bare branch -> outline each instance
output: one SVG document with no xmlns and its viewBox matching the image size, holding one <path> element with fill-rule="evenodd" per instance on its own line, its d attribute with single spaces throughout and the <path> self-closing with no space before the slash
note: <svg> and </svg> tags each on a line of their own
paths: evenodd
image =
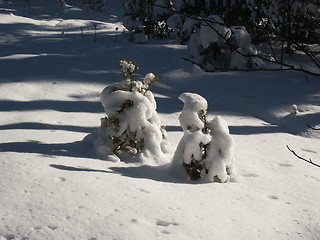
<svg viewBox="0 0 320 240">
<path fill-rule="evenodd" d="M 286 71 L 293 70 L 295 69 L 287 68 L 280 68 L 268 69 L 262 68 L 257 64 L 256 63 L 257 69 L 245 69 L 227 68 L 220 68 L 214 67 L 214 70 L 210 70 L 203 66 L 203 65 L 192 60 L 184 57 L 182 57 L 182 59 L 191 63 L 201 68 L 203 71 L 208 72 L 225 71 L 229 71 L 244 72 L 248 72 L 265 71 Z"/>
<path fill-rule="evenodd" d="M 302 157 L 295 153 L 295 151 L 291 150 L 288 145 L 286 145 L 287 149 L 291 152 L 298 158 L 311 164 L 315 166 L 320 168 L 320 165 L 319 165 L 315 163 L 310 159 L 306 159 Z"/>
<path fill-rule="evenodd" d="M 314 130 L 319 131 L 320 129 L 320 128 L 315 128 L 311 126 L 308 124 L 307 125 L 308 127 Z"/>
</svg>

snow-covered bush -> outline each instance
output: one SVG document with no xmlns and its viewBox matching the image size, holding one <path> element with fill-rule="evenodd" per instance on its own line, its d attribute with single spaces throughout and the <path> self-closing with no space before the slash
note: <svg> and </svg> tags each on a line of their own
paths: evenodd
<svg viewBox="0 0 320 240">
<path fill-rule="evenodd" d="M 155 5 L 154 7 L 155 1 L 135 0 L 125 0 L 124 7 L 125 13 L 122 21 L 124 26 L 129 32 L 129 40 L 136 41 L 134 42 L 142 43 L 148 39 L 152 38 L 157 37 L 163 38 L 169 34 L 169 29 L 165 23 L 166 15 L 165 11 L 161 11 L 162 8 L 157 7 L 156 11 L 154 11 Z M 162 1 L 158 1 L 158 4 L 166 4 L 164 0 Z"/>
<path fill-rule="evenodd" d="M 107 87 L 102 91 L 100 99 L 106 113 L 106 117 L 101 119 L 101 126 L 96 132 L 93 137 L 93 145 L 100 157 L 105 158 L 113 154 L 117 156 L 120 160 L 127 161 L 133 161 L 151 164 L 160 163 L 164 161 L 164 154 L 166 143 L 166 132 L 164 128 L 161 124 L 160 120 L 156 111 L 156 103 L 153 95 L 149 88 L 158 78 L 152 73 L 148 73 L 142 81 L 132 79 L 133 74 L 139 67 L 131 61 L 121 60 L 120 64 L 125 77 L 125 81 L 113 84 Z"/>
<path fill-rule="evenodd" d="M 226 182 L 230 180 L 234 180 L 235 176 L 235 170 L 234 143 L 232 138 L 229 133 L 229 129 L 227 123 L 219 116 L 217 116 L 208 124 L 210 132 L 211 137 L 211 141 L 207 148 L 207 152 L 205 160 L 205 165 L 207 170 L 207 174 L 205 177 L 208 181 L 221 182 Z"/>
<path fill-rule="evenodd" d="M 224 25 L 224 23 L 220 17 L 215 15 L 212 15 L 207 18 L 202 20 L 200 25 L 196 32 L 191 36 L 188 45 L 191 57 L 193 57 L 195 62 L 200 65 L 209 70 L 220 69 L 247 69 L 256 68 L 255 63 L 256 59 L 253 57 L 248 57 L 258 54 L 251 42 L 251 37 L 244 27 L 241 26 L 237 27 L 234 26 L 229 28 Z"/>
<path fill-rule="evenodd" d="M 179 168 L 181 163 L 191 180 L 195 180 L 199 179 L 205 170 L 204 165 L 205 151 L 206 145 L 210 142 L 211 138 L 206 131 L 206 118 L 208 107 L 207 101 L 201 96 L 197 94 L 187 92 L 180 95 L 179 98 L 184 104 L 183 110 L 179 117 L 180 124 L 184 131 L 184 135 L 180 141 L 174 155 L 173 159 L 173 163 Z"/>
<path fill-rule="evenodd" d="M 190 180 L 195 180 L 202 179 L 209 182 L 227 182 L 235 179 L 234 150 L 234 144 L 227 125 L 225 121 L 220 116 L 216 117 L 211 121 L 207 122 L 208 103 L 204 98 L 197 94 L 191 93 L 183 93 L 178 98 L 184 102 L 184 107 L 182 112 L 179 117 L 179 120 L 184 132 L 184 134 L 179 143 L 173 157 L 172 165 L 175 171 L 180 171 L 179 169 L 183 168 L 188 176 Z"/>
</svg>

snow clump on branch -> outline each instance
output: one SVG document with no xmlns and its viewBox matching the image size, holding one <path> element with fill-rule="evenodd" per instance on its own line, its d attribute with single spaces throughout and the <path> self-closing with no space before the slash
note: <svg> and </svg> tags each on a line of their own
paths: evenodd
<svg viewBox="0 0 320 240">
<path fill-rule="evenodd" d="M 191 56 L 196 63 L 208 70 L 223 69 L 249 69 L 256 68 L 256 59 L 251 56 L 257 55 L 257 51 L 252 44 L 250 35 L 243 26 L 235 26 L 227 28 L 221 18 L 215 15 L 210 15 L 210 16 L 202 20 L 197 30 L 190 36 L 190 40 L 188 42 L 188 48 Z"/>
</svg>

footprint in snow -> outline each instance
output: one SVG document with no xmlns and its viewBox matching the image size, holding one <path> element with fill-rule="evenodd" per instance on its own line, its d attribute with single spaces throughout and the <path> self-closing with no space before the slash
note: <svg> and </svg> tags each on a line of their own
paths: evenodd
<svg viewBox="0 0 320 240">
<path fill-rule="evenodd" d="M 48 225 L 47 228 L 49 228 L 51 230 L 56 230 L 58 227 L 54 225 Z"/>
<path fill-rule="evenodd" d="M 250 178 L 254 178 L 260 176 L 258 174 L 252 173 L 248 173 L 246 174 L 242 174 L 243 177 Z"/>
<path fill-rule="evenodd" d="M 41 230 L 41 226 L 37 226 L 33 228 L 33 230 L 37 231 Z"/>
<path fill-rule="evenodd" d="M 287 163 L 279 163 L 278 165 L 282 167 L 291 167 L 294 165 Z"/>
<path fill-rule="evenodd" d="M 311 153 L 317 154 L 317 152 L 313 150 L 305 149 L 301 149 L 301 150 L 306 152 Z"/>
<path fill-rule="evenodd" d="M 157 218 L 156 225 L 164 227 L 169 227 L 167 226 L 172 225 L 176 226 L 179 224 L 175 222 L 169 222 L 164 220 L 158 219 Z"/>
<path fill-rule="evenodd" d="M 13 234 L 8 234 L 3 237 L 5 238 L 2 238 L 1 234 L 0 236 L 0 240 L 4 239 L 5 240 L 14 240 L 15 239 L 15 235 Z"/>
<path fill-rule="evenodd" d="M 136 219 L 131 219 L 131 221 L 129 222 L 134 223 L 138 223 L 138 220 Z"/>
<path fill-rule="evenodd" d="M 66 180 L 66 178 L 62 177 L 57 177 L 59 178 L 55 178 L 55 182 L 65 182 Z"/>
<path fill-rule="evenodd" d="M 279 199 L 279 197 L 275 195 L 269 195 L 268 197 L 271 199 L 275 200 Z"/>
<path fill-rule="evenodd" d="M 161 233 L 166 234 L 171 234 L 171 232 L 166 230 L 162 230 L 164 231 L 161 231 Z"/>
<path fill-rule="evenodd" d="M 150 192 L 146 190 L 141 188 L 141 189 L 138 190 L 141 192 L 146 193 L 150 193 Z"/>
</svg>

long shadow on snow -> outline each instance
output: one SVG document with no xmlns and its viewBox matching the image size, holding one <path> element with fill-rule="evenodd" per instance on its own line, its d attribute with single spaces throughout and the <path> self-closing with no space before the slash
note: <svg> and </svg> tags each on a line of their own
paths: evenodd
<svg viewBox="0 0 320 240">
<path fill-rule="evenodd" d="M 179 174 L 177 174 L 172 168 L 171 170 L 170 164 L 165 164 L 167 165 L 157 166 L 153 166 L 145 165 L 134 167 L 110 167 L 109 169 L 120 175 L 132 178 L 141 179 L 148 179 L 161 182 L 175 183 L 186 184 L 200 184 L 197 182 L 191 182 L 187 180 L 184 180 L 182 176 L 179 179 Z"/>
<path fill-rule="evenodd" d="M 229 126 L 230 133 L 236 135 L 246 135 L 257 134 L 261 134 L 274 133 L 281 132 L 281 130 L 278 126 L 274 125 L 269 125 L 271 126 Z"/>
<path fill-rule="evenodd" d="M 25 122 L 21 123 L 9 124 L 0 126 L 0 130 L 22 129 L 26 129 L 45 130 L 59 130 L 75 132 L 81 132 L 88 133 L 92 132 L 97 128 L 91 127 L 86 127 L 67 125 L 60 125 L 46 124 L 34 122 Z"/>
<path fill-rule="evenodd" d="M 40 110 L 54 110 L 64 112 L 78 112 L 99 113 L 103 112 L 102 106 L 98 102 L 84 101 L 67 101 L 47 100 L 43 100 L 23 102 L 18 101 L 2 100 L 0 103 L 0 112 L 5 111 L 17 111 Z"/>
<path fill-rule="evenodd" d="M 111 171 L 95 169 L 92 169 L 80 167 L 67 166 L 63 165 L 51 164 L 48 166 L 61 170 L 70 171 L 87 172 L 93 172 L 110 173 L 114 173 Z"/>
<path fill-rule="evenodd" d="M 0 143 L 0 152 L 8 152 L 27 153 L 31 153 L 43 155 L 47 157 L 55 157 L 60 156 L 80 158 L 84 158 L 95 159 L 95 155 L 93 152 L 91 147 L 81 141 L 68 143 L 52 143 L 48 144 L 46 143 L 42 143 L 38 141 L 31 141 L 27 142 L 18 142 Z"/>
<path fill-rule="evenodd" d="M 192 182 L 178 178 L 176 173 L 172 171 L 169 164 L 164 165 L 160 166 L 152 166 L 144 165 L 136 167 L 112 167 L 107 170 L 94 169 L 79 167 L 70 166 L 64 165 L 50 164 L 49 166 L 56 169 L 65 171 L 86 172 L 97 172 L 106 173 L 119 174 L 123 176 L 132 178 L 141 179 L 149 179 L 155 181 L 171 183 L 188 184 L 200 184 L 197 182 Z"/>
</svg>

